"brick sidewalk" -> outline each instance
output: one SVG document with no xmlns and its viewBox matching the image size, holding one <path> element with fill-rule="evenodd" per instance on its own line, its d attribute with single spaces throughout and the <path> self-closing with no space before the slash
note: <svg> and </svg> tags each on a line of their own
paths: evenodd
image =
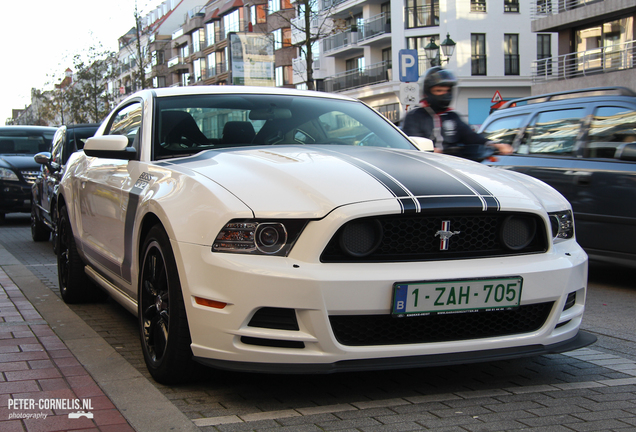
<svg viewBox="0 0 636 432">
<path fill-rule="evenodd" d="M 124 432 L 133 430 L 124 418 L 92 378 L 15 284 L 0 268 L 0 430 L 4 432 L 20 431 L 41 432 L 80 430 Z M 82 411 L 91 412 L 93 418 L 69 418 L 69 413 Z M 86 403 L 86 409 L 76 405 Z"/>
</svg>

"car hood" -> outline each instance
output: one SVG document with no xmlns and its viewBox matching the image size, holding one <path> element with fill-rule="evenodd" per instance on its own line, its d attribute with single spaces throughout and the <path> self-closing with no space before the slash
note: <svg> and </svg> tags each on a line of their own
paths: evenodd
<svg viewBox="0 0 636 432">
<path fill-rule="evenodd" d="M 385 200 L 392 200 L 399 211 L 406 213 L 416 213 L 437 208 L 480 209 L 484 211 L 494 211 L 506 208 L 538 208 L 542 206 L 536 192 L 550 187 L 533 185 L 534 191 L 525 187 L 521 178 L 512 176 L 505 172 L 459 158 L 411 150 L 401 150 L 370 147 L 326 146 L 297 146 L 253 147 L 246 149 L 226 149 L 203 152 L 193 157 L 159 163 L 191 170 L 212 180 L 227 189 L 251 208 L 256 217 L 288 216 L 319 218 L 323 217 L 337 207 L 357 203 Z"/>
<path fill-rule="evenodd" d="M 11 168 L 17 170 L 38 170 L 42 167 L 34 161 L 34 155 L 24 155 L 6 154 L 2 154 L 0 157 L 0 167 Z"/>
</svg>

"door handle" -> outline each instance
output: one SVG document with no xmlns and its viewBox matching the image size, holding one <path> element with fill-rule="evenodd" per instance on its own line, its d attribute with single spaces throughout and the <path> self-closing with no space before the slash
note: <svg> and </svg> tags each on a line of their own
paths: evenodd
<svg viewBox="0 0 636 432">
<path fill-rule="evenodd" d="M 564 172 L 564 174 L 573 177 L 576 184 L 587 185 L 591 184 L 592 172 L 586 171 L 581 171 L 569 170 Z"/>
</svg>

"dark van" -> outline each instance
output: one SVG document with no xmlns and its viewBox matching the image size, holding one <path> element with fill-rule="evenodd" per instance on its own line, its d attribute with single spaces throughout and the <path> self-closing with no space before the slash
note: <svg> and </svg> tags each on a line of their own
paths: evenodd
<svg viewBox="0 0 636 432">
<path fill-rule="evenodd" d="M 629 89 L 620 87 L 601 87 L 534 96 L 509 102 L 486 119 L 479 131 L 492 140 L 511 144 L 515 151 L 512 155 L 496 157 L 496 161 L 485 161 L 488 165 L 520 172 L 533 176 L 553 186 L 569 200 L 574 210 L 577 240 L 592 259 L 636 267 L 636 93 Z"/>
</svg>

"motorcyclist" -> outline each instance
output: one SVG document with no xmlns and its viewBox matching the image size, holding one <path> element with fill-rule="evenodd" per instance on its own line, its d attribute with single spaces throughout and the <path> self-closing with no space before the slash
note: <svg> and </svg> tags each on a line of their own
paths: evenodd
<svg viewBox="0 0 636 432">
<path fill-rule="evenodd" d="M 421 99 L 421 106 L 411 110 L 407 113 L 401 129 L 409 136 L 418 136 L 431 139 L 434 143 L 436 152 L 441 152 L 479 161 L 496 152 L 503 154 L 510 154 L 513 150 L 511 146 L 507 144 L 491 142 L 481 135 L 473 131 L 466 123 L 462 121 L 458 114 L 449 107 L 453 97 L 453 89 L 457 84 L 457 80 L 453 73 L 439 66 L 435 66 L 427 70 L 425 74 L 421 76 L 418 82 L 420 87 Z"/>
</svg>

